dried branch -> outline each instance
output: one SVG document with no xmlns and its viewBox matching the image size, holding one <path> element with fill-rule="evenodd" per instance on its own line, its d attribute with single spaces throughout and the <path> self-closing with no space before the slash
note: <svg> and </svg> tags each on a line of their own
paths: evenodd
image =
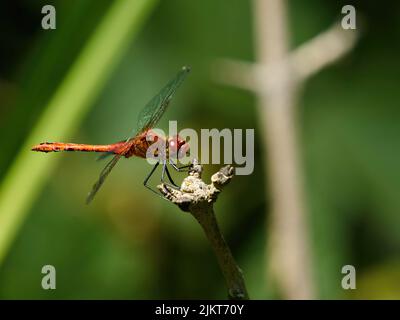
<svg viewBox="0 0 400 320">
<path fill-rule="evenodd" d="M 352 50 L 358 38 L 359 33 L 355 30 L 344 30 L 339 23 L 335 23 L 332 27 L 303 44 L 290 53 L 285 61 L 281 62 L 290 65 L 292 77 L 299 82 L 305 81 L 310 77 L 329 65 L 337 61 L 346 54 Z M 213 69 L 215 79 L 222 84 L 230 85 L 258 93 L 267 89 L 268 83 L 273 82 L 275 77 L 274 68 L 270 63 L 266 64 L 246 62 L 232 59 L 219 59 L 215 64 Z"/>
<path fill-rule="evenodd" d="M 213 205 L 217 198 L 223 187 L 228 184 L 233 177 L 233 167 L 229 166 L 225 166 L 212 176 L 211 180 L 211 184 L 207 184 L 201 180 L 202 166 L 194 160 L 193 166 L 189 172 L 189 174 L 184 180 L 180 190 L 173 189 L 164 184 L 158 186 L 161 193 L 170 201 L 175 204 L 182 210 L 186 212 L 190 212 L 199 223 L 203 229 L 211 245 L 216 256 L 227 285 L 229 298 L 239 300 L 248 299 L 248 295 L 241 269 L 238 266 L 219 228 L 214 211 Z"/>
</svg>

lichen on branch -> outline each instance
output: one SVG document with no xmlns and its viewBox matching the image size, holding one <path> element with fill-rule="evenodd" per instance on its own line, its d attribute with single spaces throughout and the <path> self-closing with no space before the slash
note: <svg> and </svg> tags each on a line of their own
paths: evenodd
<svg viewBox="0 0 400 320">
<path fill-rule="evenodd" d="M 195 159 L 188 175 L 183 181 L 180 190 L 174 189 L 165 184 L 159 185 L 158 188 L 165 198 L 175 204 L 182 210 L 186 212 L 190 212 L 194 218 L 198 221 L 204 231 L 217 258 L 221 270 L 225 279 L 228 290 L 228 297 L 231 299 L 249 299 L 241 269 L 238 266 L 219 228 L 213 208 L 214 204 L 222 190 L 231 180 L 234 175 L 234 168 L 229 165 L 222 168 L 211 177 L 211 184 L 206 184 L 201 178 L 203 168 Z"/>
</svg>

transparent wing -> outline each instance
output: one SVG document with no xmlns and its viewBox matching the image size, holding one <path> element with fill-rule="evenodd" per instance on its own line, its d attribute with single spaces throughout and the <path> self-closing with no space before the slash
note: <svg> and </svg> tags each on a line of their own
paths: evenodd
<svg viewBox="0 0 400 320">
<path fill-rule="evenodd" d="M 191 69 L 188 67 L 184 66 L 178 73 L 166 86 L 162 88 L 160 92 L 149 101 L 140 113 L 138 118 L 138 122 L 136 134 L 140 133 L 154 127 L 161 117 L 165 111 L 176 90 L 181 84 Z"/>
<path fill-rule="evenodd" d="M 191 69 L 188 67 L 184 66 L 181 70 L 166 86 L 162 88 L 160 92 L 150 100 L 139 114 L 137 129 L 135 135 L 148 129 L 153 128 L 160 119 L 177 89 L 181 84 Z M 87 205 L 91 202 L 98 191 L 111 171 L 123 154 L 116 154 L 107 164 L 100 174 L 99 178 L 88 195 L 86 201 Z M 106 153 L 99 157 L 99 159 L 103 159 L 112 154 L 110 153 Z M 130 137 L 125 141 L 127 142 L 132 138 Z"/>
<path fill-rule="evenodd" d="M 100 161 L 105 159 L 115 154 L 112 152 L 105 152 L 103 153 L 95 159 L 97 160 L 95 161 Z"/>
<path fill-rule="evenodd" d="M 92 189 L 88 195 L 86 201 L 87 205 L 91 202 L 98 191 L 113 168 L 121 157 L 123 155 L 117 154 L 110 160 L 101 172 L 99 178 L 95 184 L 93 185 Z"/>
</svg>

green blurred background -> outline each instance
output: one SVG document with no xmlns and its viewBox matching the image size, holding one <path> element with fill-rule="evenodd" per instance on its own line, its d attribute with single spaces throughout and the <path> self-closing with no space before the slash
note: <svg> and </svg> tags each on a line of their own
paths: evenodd
<svg viewBox="0 0 400 320">
<path fill-rule="evenodd" d="M 319 298 L 400 298 L 400 126 L 399 89 L 400 3 L 395 1 L 369 1 L 352 1 L 363 20 L 364 30 L 356 48 L 341 61 L 325 69 L 306 83 L 298 106 L 299 134 L 309 210 L 312 253 Z M 84 199 L 105 163 L 96 161 L 93 154 L 60 153 L 48 155 L 34 154 L 37 158 L 54 157 L 60 160 L 40 189 L 0 267 L 0 299 L 48 298 L 69 299 L 224 298 L 226 289 L 214 256 L 200 228 L 192 217 L 147 191 L 141 184 L 150 168 L 146 162 L 139 159 L 122 160 L 114 170 L 93 203 L 86 207 Z M 251 2 L 244 0 L 218 1 L 209 0 L 197 1 L 170 0 L 153 2 L 123 54 L 115 57 L 115 67 L 99 92 L 87 106 L 87 113 L 72 125 L 68 140 L 72 142 L 104 144 L 118 141 L 126 136 L 134 126 L 140 109 L 183 64 L 191 65 L 192 72 L 178 92 L 160 125 L 164 130 L 169 119 L 176 119 L 181 128 L 256 128 L 255 171 L 251 176 L 236 176 L 216 204 L 216 210 L 223 233 L 245 275 L 250 296 L 257 299 L 280 298 L 265 277 L 265 227 L 269 203 L 265 196 L 264 166 L 254 97 L 251 93 L 216 84 L 212 76 L 212 68 L 217 58 L 254 59 Z M 26 139 L 40 119 L 46 106 L 92 35 L 116 2 L 103 0 L 18 1 L 0 4 L 1 47 L 0 54 L 0 180 L 5 177 Z M 342 6 L 350 3 L 336 0 L 290 0 L 289 5 L 292 43 L 294 47 L 315 36 L 339 19 Z M 341 288 L 341 267 L 347 264 L 355 265 L 357 272 L 357 290 L 345 291 Z M 57 29 L 46 31 L 41 28 L 41 7 L 46 4 L 55 5 L 57 12 Z M 48 263 L 57 268 L 57 290 L 41 289 L 41 267 Z M 205 174 L 206 180 L 218 167 L 207 166 Z M 51 136 L 43 136 L 37 142 L 57 140 Z"/>
</svg>

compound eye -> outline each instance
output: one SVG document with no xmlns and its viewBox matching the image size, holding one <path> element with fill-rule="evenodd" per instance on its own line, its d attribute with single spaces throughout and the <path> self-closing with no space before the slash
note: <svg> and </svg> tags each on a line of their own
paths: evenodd
<svg viewBox="0 0 400 320">
<path fill-rule="evenodd" d="M 146 135 L 146 140 L 150 142 L 157 142 L 159 138 L 158 134 L 155 132 L 151 130 L 149 130 Z"/>
<path fill-rule="evenodd" d="M 190 156 L 190 148 L 189 144 L 185 142 L 185 143 L 182 144 L 179 149 L 178 154 L 178 155 L 180 159 L 185 157 L 186 156 Z"/>
<path fill-rule="evenodd" d="M 169 142 L 169 148 L 171 152 L 176 152 L 178 148 L 178 141 L 175 139 L 171 139 Z"/>
</svg>

